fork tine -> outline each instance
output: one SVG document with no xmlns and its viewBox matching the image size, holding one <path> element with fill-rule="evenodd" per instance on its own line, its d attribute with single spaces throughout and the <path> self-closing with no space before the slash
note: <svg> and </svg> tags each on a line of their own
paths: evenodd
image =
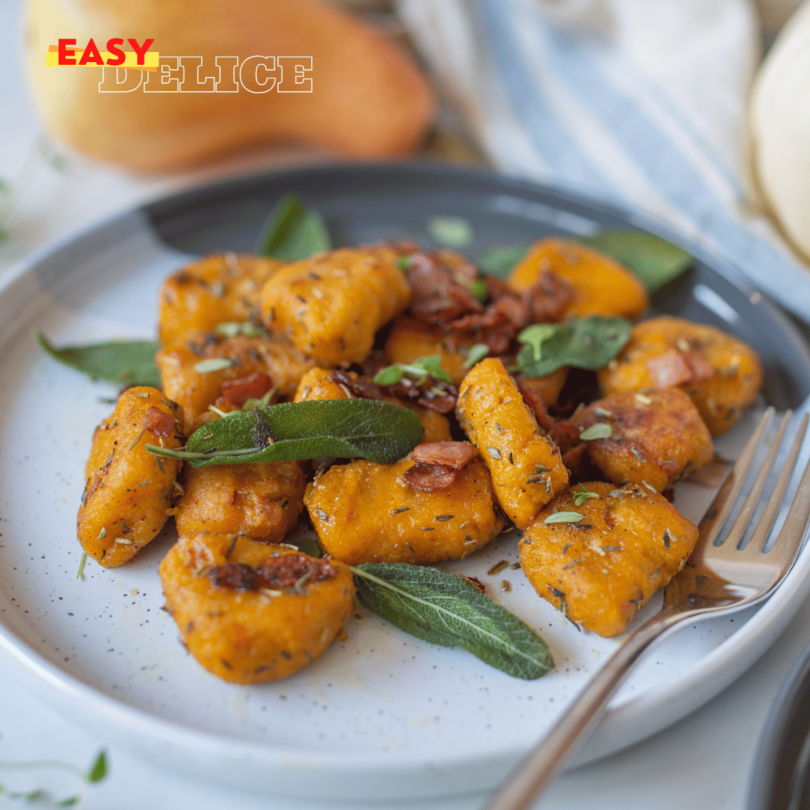
<svg viewBox="0 0 810 810">
<path fill-rule="evenodd" d="M 750 522 L 751 517 L 760 499 L 782 441 L 786 429 L 792 415 L 792 411 L 788 410 L 785 414 L 767 455 L 761 466 L 751 490 L 745 500 L 741 509 L 730 530 L 723 541 L 727 548 L 736 548 L 744 534 Z M 801 440 L 797 444 L 801 446 Z"/>
<path fill-rule="evenodd" d="M 777 555 L 782 565 L 786 566 L 796 557 L 795 552 L 805 534 L 810 513 L 810 462 L 805 469 L 800 483 L 790 509 L 775 543 L 768 555 Z"/>
<path fill-rule="evenodd" d="M 698 547 L 708 547 L 712 546 L 719 532 L 723 526 L 740 492 L 752 462 L 768 424 L 776 410 L 772 406 L 767 408 L 753 433 L 735 462 L 730 472 L 709 508 L 706 516 L 699 526 L 701 535 Z"/>
<path fill-rule="evenodd" d="M 755 532 L 750 541 L 748 548 L 755 551 L 761 551 L 769 536 L 778 511 L 795 468 L 797 459 L 803 443 L 808 423 L 808 416 L 806 413 L 801 421 L 795 438 L 788 455 L 785 460 L 782 471 L 765 509 Z"/>
</svg>

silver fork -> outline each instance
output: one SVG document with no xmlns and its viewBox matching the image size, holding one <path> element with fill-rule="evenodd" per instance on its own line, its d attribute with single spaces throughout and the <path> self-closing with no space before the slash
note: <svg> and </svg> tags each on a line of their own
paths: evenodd
<svg viewBox="0 0 810 810">
<path fill-rule="evenodd" d="M 808 424 L 808 415 L 804 416 L 753 535 L 744 548 L 738 548 L 764 491 L 792 413 L 786 412 L 752 487 L 726 536 L 718 544 L 718 536 L 734 507 L 774 412 L 774 408 L 768 408 L 725 480 L 699 526 L 699 540 L 689 562 L 665 589 L 663 608 L 658 613 L 634 631 L 592 679 L 551 731 L 522 761 L 490 799 L 483 810 L 527 810 L 569 757 L 581 747 L 604 715 L 609 700 L 644 653 L 684 622 L 736 611 L 762 601 L 772 593 L 789 571 L 799 551 L 810 515 L 810 463 L 806 468 L 777 539 L 768 552 L 764 550 L 793 473 Z"/>
</svg>

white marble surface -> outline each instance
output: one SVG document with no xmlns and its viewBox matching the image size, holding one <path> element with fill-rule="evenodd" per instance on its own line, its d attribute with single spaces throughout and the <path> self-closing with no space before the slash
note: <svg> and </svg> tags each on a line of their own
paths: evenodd
<svg viewBox="0 0 810 810">
<path fill-rule="evenodd" d="M 776 692 L 795 659 L 810 641 L 810 606 L 808 602 L 763 659 L 727 691 L 698 712 L 642 744 L 606 760 L 566 774 L 538 804 L 540 808 L 583 810 L 652 806 L 659 810 L 679 810 L 690 806 L 708 810 L 745 807 L 748 778 L 762 728 Z M 89 226 L 112 213 L 199 180 L 202 176 L 157 180 L 133 179 L 68 155 L 67 167 L 59 172 L 37 158 L 30 165 L 7 224 L 11 237 L 0 246 L 0 275 L 35 249 Z M 57 799 L 75 793 L 80 786 L 73 776 L 44 768 L 21 773 L 3 770 L 2 762 L 53 759 L 86 767 L 107 741 L 62 718 L 30 696 L 25 686 L 0 669 L 0 783 L 12 790 L 46 789 Z M 327 810 L 348 806 L 303 801 L 238 791 L 147 764 L 120 746 L 109 748 L 110 774 L 102 784 L 89 788 L 84 807 L 101 810 L 140 810 L 145 806 L 215 810 L 223 807 Z M 0 178 L 13 181 L 36 146 L 39 125 L 27 97 L 19 59 L 19 3 L 15 0 L 0 1 Z M 404 804 L 388 803 L 385 807 L 421 810 L 474 810 L 482 805 L 482 796 Z M 0 796 L 0 807 L 21 804 Z M 266 166 L 267 154 L 252 158 Z"/>
</svg>

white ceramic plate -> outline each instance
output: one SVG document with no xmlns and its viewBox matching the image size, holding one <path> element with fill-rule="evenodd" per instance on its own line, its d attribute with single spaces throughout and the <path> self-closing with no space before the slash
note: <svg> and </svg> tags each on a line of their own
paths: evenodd
<svg viewBox="0 0 810 810">
<path fill-rule="evenodd" d="M 555 719 L 618 642 L 582 633 L 532 592 L 519 570 L 486 573 L 498 560 L 516 561 L 516 536 L 504 536 L 473 558 L 448 568 L 479 576 L 497 599 L 542 632 L 553 649 L 557 669 L 536 682 L 519 681 L 489 668 L 465 652 L 426 644 L 359 610 L 344 641 L 335 644 L 314 666 L 280 683 L 241 688 L 220 682 L 202 670 L 180 645 L 174 622 L 165 614 L 157 566 L 176 535 L 170 527 L 129 565 L 108 571 L 89 561 L 82 580 L 76 578 L 81 551 L 73 531 L 92 429 L 110 411 L 111 388 L 90 382 L 39 353 L 31 335 L 40 327 L 58 344 L 154 335 L 157 290 L 163 278 L 193 255 L 217 249 L 249 250 L 264 215 L 283 190 L 296 190 L 323 212 L 338 241 L 349 244 L 384 237 L 427 238 L 424 221 L 433 214 L 461 214 L 473 222 L 478 237 L 470 255 L 485 244 L 516 244 L 551 232 L 589 233 L 604 227 L 636 227 L 640 220 L 600 204 L 495 176 L 430 167 L 401 166 L 312 169 L 245 180 L 202 190 L 141 209 L 40 254 L 0 288 L 0 644 L 6 662 L 30 688 L 60 711 L 157 761 L 242 786 L 317 797 L 402 797 L 462 793 L 492 786 Z M 759 657 L 792 616 L 810 576 L 810 555 L 804 555 L 780 591 L 761 609 L 687 629 L 657 649 L 621 691 L 580 762 L 620 749 L 668 725 L 720 691 Z M 655 298 L 658 307 L 737 332 L 759 349 L 769 370 L 767 398 L 781 407 L 802 402 L 810 392 L 810 357 L 788 323 L 717 261 L 696 250 L 697 268 Z M 693 485 L 679 493 L 678 507 L 696 520 L 712 494 Z M 742 424 L 718 444 L 721 452 L 731 456 L 749 428 Z"/>
</svg>

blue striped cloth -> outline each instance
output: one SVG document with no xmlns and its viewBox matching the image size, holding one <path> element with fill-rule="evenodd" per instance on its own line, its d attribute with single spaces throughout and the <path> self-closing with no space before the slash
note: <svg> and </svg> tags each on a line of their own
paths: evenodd
<svg viewBox="0 0 810 810">
<path fill-rule="evenodd" d="M 787 246 L 767 217 L 758 210 L 750 172 L 750 148 L 747 141 L 746 106 L 751 79 L 759 59 L 759 31 L 752 7 L 744 0 L 443 0 L 399 0 L 399 12 L 446 99 L 498 169 L 591 194 L 652 215 L 726 257 L 761 291 L 810 323 L 810 268 Z"/>
</svg>

